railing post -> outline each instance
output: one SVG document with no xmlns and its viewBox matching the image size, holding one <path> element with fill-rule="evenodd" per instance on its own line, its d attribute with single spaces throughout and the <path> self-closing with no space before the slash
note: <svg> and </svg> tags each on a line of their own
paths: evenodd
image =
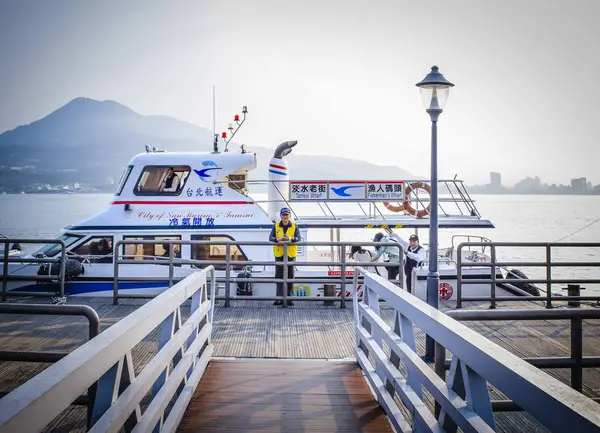
<svg viewBox="0 0 600 433">
<path fill-rule="evenodd" d="M 288 278 L 288 266 L 287 268 L 288 260 L 288 244 L 283 242 L 283 250 L 284 248 L 283 257 L 283 283 L 282 287 L 283 303 L 283 308 L 287 308 L 287 300 Z"/>
<path fill-rule="evenodd" d="M 551 272 L 552 274 L 551 267 L 551 246 L 548 242 L 546 245 L 546 280 L 547 278 L 546 287 L 546 308 L 549 309 L 553 308 L 552 305 L 552 287 L 551 280 L 552 282 Z"/>
<path fill-rule="evenodd" d="M 213 324 L 213 319 L 216 300 L 217 295 L 216 278 L 216 270 L 213 265 L 212 268 L 210 272 L 211 280 L 210 285 L 211 283 L 210 298 L 211 306 L 210 308 L 208 318 L 209 316 L 209 323 Z"/>
<path fill-rule="evenodd" d="M 436 341 L 435 344 L 435 372 L 445 383 L 446 379 L 446 370 L 445 366 L 446 350 L 440 343 Z M 436 400 L 434 410 L 435 408 L 435 415 L 436 419 L 439 419 L 441 408 L 440 404 Z"/>
<path fill-rule="evenodd" d="M 8 270 L 8 266 L 9 246 L 8 241 L 4 241 L 4 252 L 3 265 L 2 288 L 2 302 L 6 301 L 7 284 Z"/>
<path fill-rule="evenodd" d="M 346 279 L 345 275 L 346 271 L 346 254 L 345 245 L 340 246 L 341 264 L 341 303 L 340 308 L 346 308 L 345 301 L 346 303 Z"/>
<path fill-rule="evenodd" d="M 60 284 L 59 294 L 60 298 L 64 298 L 65 288 L 65 282 L 66 260 L 66 248 L 65 244 L 61 241 L 60 240 L 61 250 L 61 256 L 60 273 L 59 286 Z"/>
<path fill-rule="evenodd" d="M 230 307 L 230 299 L 231 295 L 230 291 L 231 269 L 231 259 L 230 261 L 231 253 L 231 246 L 228 242 L 225 247 L 226 247 L 225 268 L 226 266 L 225 273 L 225 301 L 225 307 Z"/>
<path fill-rule="evenodd" d="M 174 270 L 173 266 L 174 254 L 174 244 L 170 243 L 169 244 L 169 270 L 168 274 L 169 282 L 169 287 L 173 287 L 173 278 Z"/>
<path fill-rule="evenodd" d="M 457 298 L 456 302 L 457 302 L 456 306 L 457 310 L 462 308 L 462 247 L 463 247 L 462 243 L 457 246 Z"/>
<path fill-rule="evenodd" d="M 361 268 L 357 266 L 354 271 L 353 280 L 353 298 L 352 303 L 353 301 L 354 324 L 354 332 L 356 336 L 357 346 L 358 348 L 358 340 L 357 329 L 359 324 L 358 311 L 358 281 Z"/>
<path fill-rule="evenodd" d="M 491 302 L 490 309 L 496 309 L 496 271 L 495 273 L 496 267 L 496 247 L 491 245 L 491 259 L 492 265 L 490 269 L 491 271 Z"/>
<path fill-rule="evenodd" d="M 579 317 L 575 318 L 571 318 L 571 358 L 576 362 L 575 366 L 571 367 L 571 387 L 577 391 L 582 392 L 583 372 L 582 360 L 583 354 L 583 349 L 582 318 Z"/>
<path fill-rule="evenodd" d="M 399 277 L 400 283 L 399 287 L 406 289 L 406 287 L 404 287 L 405 278 L 404 271 L 404 266 L 402 265 L 404 262 L 404 251 L 402 248 L 398 247 L 399 251 Z M 416 290 L 417 289 L 413 290 L 413 294 L 415 294 Z"/>
<path fill-rule="evenodd" d="M 98 382 L 94 382 L 88 389 L 87 414 L 87 425 L 88 431 L 92 426 L 92 420 L 93 412 L 98 384 Z M 100 333 L 100 325 L 99 318 L 94 310 L 94 316 L 90 315 L 85 315 L 88 319 L 89 323 L 88 337 L 88 341 L 93 339 L 95 337 Z"/>
<path fill-rule="evenodd" d="M 114 252 L 114 258 L 113 273 L 114 277 L 113 282 L 113 305 L 118 305 L 118 285 L 119 263 L 119 248 L 122 244 L 123 241 L 117 241 Z"/>
</svg>

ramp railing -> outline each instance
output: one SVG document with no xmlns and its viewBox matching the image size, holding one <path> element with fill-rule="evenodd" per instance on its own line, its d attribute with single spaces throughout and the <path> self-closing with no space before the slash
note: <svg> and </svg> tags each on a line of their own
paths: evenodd
<svg viewBox="0 0 600 433">
<path fill-rule="evenodd" d="M 213 347 L 210 340 L 216 287 L 214 268 L 208 267 L 187 277 L 39 374 L 0 400 L 0 433 L 40 431 L 93 384 L 97 382 L 97 390 L 92 411 L 91 432 L 117 432 L 122 430 L 138 432 L 155 431 L 175 431 L 212 355 Z M 156 355 L 136 374 L 131 350 L 157 328 L 159 328 L 159 339 Z M 191 299 L 187 320 L 183 321 L 182 306 Z M 151 401 L 144 399 L 150 391 Z"/>
<path fill-rule="evenodd" d="M 522 358 L 527 362 L 539 368 L 545 369 L 550 368 L 571 368 L 571 388 L 583 393 L 583 377 L 585 368 L 600 368 L 600 356 L 584 356 L 584 320 L 600 320 L 600 310 L 591 308 L 570 308 L 568 309 L 553 309 L 547 310 L 531 309 L 501 310 L 458 310 L 448 311 L 447 315 L 459 321 L 508 321 L 507 326 L 515 326 L 514 321 L 557 321 L 568 322 L 570 328 L 569 343 L 569 357 L 546 357 Z M 444 375 L 446 366 L 445 356 L 440 356 L 436 361 L 436 370 L 440 376 Z M 520 410 L 515 404 L 503 401 L 499 406 Z M 442 346 L 439 350 L 445 350 Z M 600 402 L 600 398 L 594 400 Z"/>
<path fill-rule="evenodd" d="M 600 428 L 600 414 L 598 404 L 502 348 L 481 335 L 378 276 L 357 267 L 356 280 L 361 273 L 364 278 L 364 293 L 362 302 L 354 297 L 354 311 L 356 332 L 356 358 L 391 421 L 398 431 L 433 432 L 456 432 L 458 427 L 464 432 L 490 432 L 496 429 L 494 416 L 488 385 L 492 385 L 552 432 L 598 432 Z M 414 324 L 452 354 L 448 381 L 443 380 L 417 353 Z M 435 399 L 436 410 L 432 410 L 425 404 L 424 389 Z M 395 397 L 399 399 L 411 415 L 409 420 L 397 404 Z M 385 301 L 394 314 L 388 315 L 389 309 L 380 309 L 380 301 Z M 436 351 L 436 357 L 443 356 L 442 351 Z"/>
</svg>

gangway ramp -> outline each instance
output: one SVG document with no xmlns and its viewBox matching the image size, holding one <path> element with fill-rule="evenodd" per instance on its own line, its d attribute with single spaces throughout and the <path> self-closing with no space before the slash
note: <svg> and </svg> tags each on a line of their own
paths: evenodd
<svg viewBox="0 0 600 433">
<path fill-rule="evenodd" d="M 389 432 L 393 431 L 385 414 L 375 399 L 355 361 L 332 360 L 264 359 L 213 359 L 209 364 L 184 416 L 178 431 L 182 433 L 201 432 Z"/>
</svg>

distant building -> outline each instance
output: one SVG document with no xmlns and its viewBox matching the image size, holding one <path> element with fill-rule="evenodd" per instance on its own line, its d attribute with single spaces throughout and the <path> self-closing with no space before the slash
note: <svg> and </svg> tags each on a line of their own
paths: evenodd
<svg viewBox="0 0 600 433">
<path fill-rule="evenodd" d="M 587 190 L 587 179 L 584 177 L 580 177 L 582 178 L 571 179 L 571 188 L 573 193 L 585 193 Z"/>
<path fill-rule="evenodd" d="M 501 175 L 500 173 L 495 172 L 491 172 L 490 175 L 490 186 L 493 188 L 498 189 L 502 186 Z"/>
<path fill-rule="evenodd" d="M 520 181 L 513 187 L 513 191 L 519 193 L 532 194 L 539 193 L 542 189 L 541 179 L 538 177 L 533 178 L 527 177 Z"/>
</svg>

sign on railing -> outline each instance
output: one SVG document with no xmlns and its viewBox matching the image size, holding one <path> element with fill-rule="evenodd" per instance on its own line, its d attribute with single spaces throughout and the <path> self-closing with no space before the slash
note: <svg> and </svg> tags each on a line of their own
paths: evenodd
<svg viewBox="0 0 600 433">
<path fill-rule="evenodd" d="M 405 196 L 404 191 L 404 181 L 294 181 L 290 182 L 289 201 L 319 201 L 324 200 L 347 201 L 380 201 L 385 200 L 404 201 Z"/>
</svg>

